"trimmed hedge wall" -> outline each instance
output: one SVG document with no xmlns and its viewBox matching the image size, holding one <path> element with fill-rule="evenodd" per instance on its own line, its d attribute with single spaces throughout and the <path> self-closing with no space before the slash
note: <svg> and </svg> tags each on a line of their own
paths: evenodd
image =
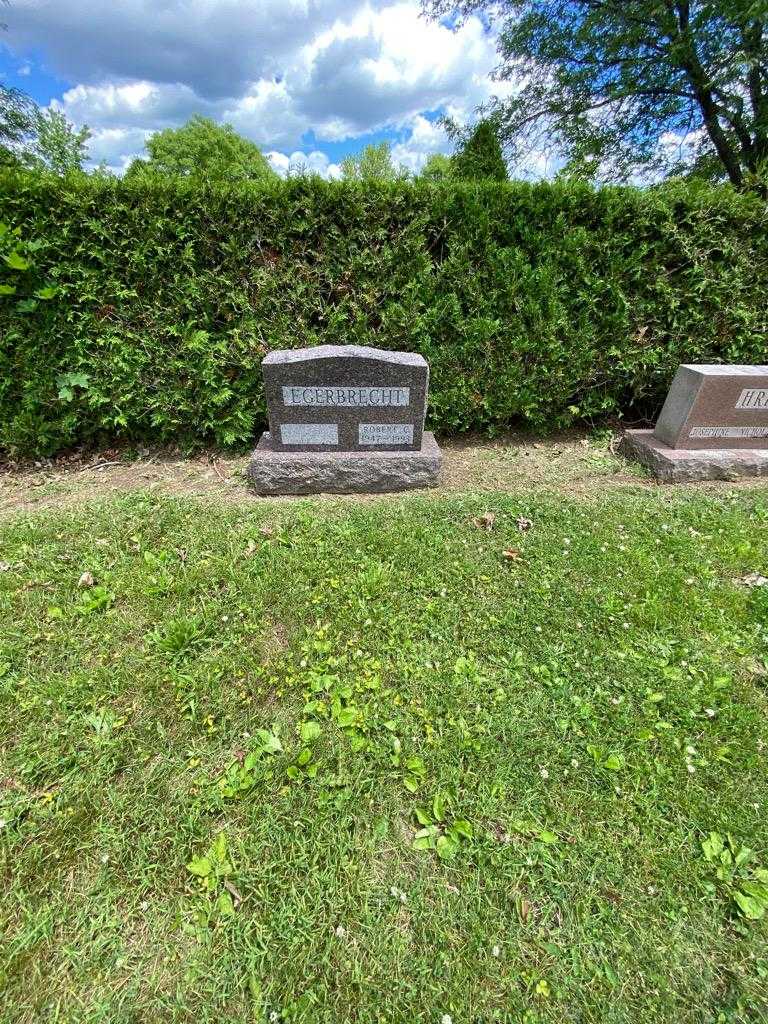
<svg viewBox="0 0 768 1024">
<path fill-rule="evenodd" d="M 415 183 L 374 186 L 301 179 L 224 191 L 186 186 L 67 180 L 8 174 L 0 178 L 0 221 L 19 231 L 18 247 L 32 263 L 21 271 L 0 260 L 0 284 L 18 284 L 17 295 L 0 297 L 0 448 L 11 453 L 51 453 L 64 447 L 123 439 L 231 446 L 250 443 L 266 421 L 259 362 L 270 349 L 351 342 L 421 352 L 432 365 L 430 424 L 439 431 L 491 430 L 522 422 L 548 428 L 607 414 L 654 415 L 678 362 L 766 362 L 768 221 L 764 202 L 732 191 L 678 183 L 643 191 L 630 188 L 594 189 L 574 183 L 442 186 Z M 54 298 L 22 299 L 55 284 Z M 6 231 L 3 255 L 17 244 Z"/>
</svg>

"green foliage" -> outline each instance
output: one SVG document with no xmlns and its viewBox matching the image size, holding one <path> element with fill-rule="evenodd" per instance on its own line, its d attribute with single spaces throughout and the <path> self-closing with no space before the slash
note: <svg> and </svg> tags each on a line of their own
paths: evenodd
<svg viewBox="0 0 768 1024">
<path fill-rule="evenodd" d="M 19 257 L 34 264 L 25 271 L 0 262 L 0 283 L 24 288 L 0 300 L 0 448 L 16 453 L 50 453 L 71 445 L 120 440 L 226 446 L 249 444 L 266 419 L 259 363 L 268 350 L 323 344 L 355 343 L 421 352 L 431 363 L 430 425 L 440 431 L 497 430 L 519 422 L 547 428 L 621 412 L 654 416 L 679 362 L 764 363 L 768 313 L 762 300 L 768 280 L 766 209 L 756 196 L 680 181 L 654 189 L 592 188 L 579 182 L 497 184 L 353 183 L 298 179 L 214 190 L 179 181 L 125 183 L 114 180 L 60 179 L 7 172 L 0 182 L 0 220 L 27 242 Z M 8 257 L 18 243 L 0 240 Z M 19 295 L 35 304 L 18 308 Z M 47 302 L 39 292 L 56 288 Z"/>
<path fill-rule="evenodd" d="M 82 171 L 83 162 L 88 159 L 87 141 L 92 134 L 86 125 L 77 130 L 61 111 L 50 109 L 39 109 L 32 99 L 18 89 L 11 89 L 0 85 L 0 166 L 25 167 L 35 170 L 47 170 L 60 175 Z"/>
<path fill-rule="evenodd" d="M 49 170 L 60 175 L 82 171 L 84 162 L 88 159 L 87 143 L 92 134 L 87 125 L 77 129 L 61 111 L 48 109 L 37 112 L 35 120 L 36 139 L 28 151 L 26 158 L 33 166 Z"/>
<path fill-rule="evenodd" d="M 451 160 L 451 171 L 454 178 L 467 181 L 508 181 L 508 172 L 495 126 L 487 119 L 478 123 L 468 135 L 462 145 Z"/>
<path fill-rule="evenodd" d="M 407 176 L 406 171 L 401 167 L 397 167 L 393 164 L 390 142 L 384 141 L 379 144 L 369 144 L 358 154 L 344 158 L 341 163 L 343 180 L 369 182 L 382 182 L 400 180 Z"/>
<path fill-rule="evenodd" d="M 732 900 L 738 915 L 748 920 L 757 920 L 762 919 L 768 909 L 768 870 L 754 863 L 754 851 L 737 843 L 730 834 L 725 837 L 712 831 L 706 840 L 702 841 L 702 852 L 706 861 L 711 865 L 718 883 L 725 890 Z"/>
<path fill-rule="evenodd" d="M 434 797 L 430 807 L 417 806 L 414 813 L 417 821 L 421 828 L 415 833 L 412 843 L 412 849 L 420 851 L 435 851 L 441 860 L 451 860 L 455 858 L 463 843 L 471 841 L 474 835 L 473 826 L 467 820 L 459 818 L 447 818 L 446 813 L 446 798 L 438 792 Z"/>
<path fill-rule="evenodd" d="M 235 907 L 232 896 L 233 887 L 228 880 L 233 873 L 234 869 L 229 856 L 227 835 L 223 832 L 218 834 L 204 855 L 192 859 L 186 866 L 188 872 L 194 876 L 199 894 L 203 899 L 203 905 L 196 908 L 192 930 L 200 939 L 207 925 L 231 918 L 235 912 Z"/>
<path fill-rule="evenodd" d="M 36 310 L 40 301 L 46 302 L 54 299 L 57 293 L 57 286 L 40 281 L 35 265 L 35 255 L 41 243 L 23 239 L 20 228 L 11 228 L 0 220 L 0 301 L 10 304 L 17 314 L 29 314 Z"/>
<path fill-rule="evenodd" d="M 444 182 L 451 178 L 452 174 L 452 165 L 451 158 L 444 154 L 440 153 L 430 155 L 426 161 L 418 177 L 424 180 L 434 182 Z"/>
<path fill-rule="evenodd" d="M 0 167 L 18 165 L 20 161 L 19 154 L 22 146 L 28 135 L 34 131 L 36 115 L 36 105 L 27 95 L 15 88 L 8 88 L 0 83 Z"/>
<path fill-rule="evenodd" d="M 230 182 L 267 179 L 276 177 L 258 146 L 236 133 L 230 125 L 222 125 L 196 114 L 183 126 L 160 131 L 150 137 L 145 145 L 150 158 L 135 160 L 128 169 L 127 177 L 138 179 L 159 176 L 174 176 L 214 182 Z"/>
</svg>

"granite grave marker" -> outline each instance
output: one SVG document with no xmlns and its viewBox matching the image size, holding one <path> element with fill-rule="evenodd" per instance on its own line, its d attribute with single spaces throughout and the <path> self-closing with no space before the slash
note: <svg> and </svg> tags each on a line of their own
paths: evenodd
<svg viewBox="0 0 768 1024">
<path fill-rule="evenodd" d="M 424 432 L 429 376 L 428 363 L 418 354 L 351 346 L 328 346 L 271 352 L 262 363 L 270 429 L 258 444 L 250 468 L 250 477 L 258 493 L 312 493 L 318 491 L 383 491 L 435 485 L 440 467 L 440 453 L 432 434 Z"/>
<path fill-rule="evenodd" d="M 768 366 L 685 364 L 678 368 L 654 430 L 631 430 L 626 432 L 625 445 L 628 452 L 650 467 L 659 478 L 670 480 L 725 478 L 743 475 L 761 475 L 768 472 Z"/>
</svg>

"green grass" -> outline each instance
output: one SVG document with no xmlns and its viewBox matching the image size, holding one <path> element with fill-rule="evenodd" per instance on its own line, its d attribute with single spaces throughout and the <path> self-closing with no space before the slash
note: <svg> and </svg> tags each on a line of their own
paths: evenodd
<svg viewBox="0 0 768 1024">
<path fill-rule="evenodd" d="M 0 540 L 0 807 L 3 898 L 0 902 L 0 1018 L 4 1022 L 304 1021 L 480 1024 L 484 1022 L 722 1022 L 768 1020 L 768 928 L 737 913 L 738 882 L 718 878 L 700 845 L 712 830 L 756 851 L 741 873 L 768 866 L 766 744 L 768 740 L 768 589 L 744 587 L 739 578 L 768 568 L 768 498 L 760 491 L 713 495 L 637 490 L 581 501 L 536 496 L 271 504 L 234 508 L 140 495 L 6 522 Z M 490 508 L 496 528 L 481 530 L 471 520 Z M 521 514 L 534 522 L 526 533 L 515 524 Z M 87 571 L 97 586 L 77 585 Z"/>
</svg>

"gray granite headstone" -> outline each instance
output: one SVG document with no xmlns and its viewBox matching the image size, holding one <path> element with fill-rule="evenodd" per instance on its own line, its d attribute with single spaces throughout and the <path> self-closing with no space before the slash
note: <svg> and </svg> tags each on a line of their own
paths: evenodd
<svg viewBox="0 0 768 1024">
<path fill-rule="evenodd" d="M 655 439 L 671 447 L 690 450 L 703 449 L 768 449 L 768 366 L 683 364 L 678 369 L 659 417 L 654 433 Z"/>
<path fill-rule="evenodd" d="M 428 364 L 421 355 L 349 345 L 273 351 L 262 362 L 270 429 L 260 440 L 248 473 L 259 493 L 312 493 L 316 491 L 382 491 L 434 485 L 438 478 L 442 458 L 432 435 L 424 432 L 429 376 Z"/>
<path fill-rule="evenodd" d="M 289 349 L 270 353 L 261 364 L 269 414 L 269 429 L 274 450 L 329 452 L 389 451 L 420 451 L 427 404 L 429 368 L 425 359 L 414 352 L 392 352 L 355 345 L 320 345 L 315 348 Z"/>
</svg>

